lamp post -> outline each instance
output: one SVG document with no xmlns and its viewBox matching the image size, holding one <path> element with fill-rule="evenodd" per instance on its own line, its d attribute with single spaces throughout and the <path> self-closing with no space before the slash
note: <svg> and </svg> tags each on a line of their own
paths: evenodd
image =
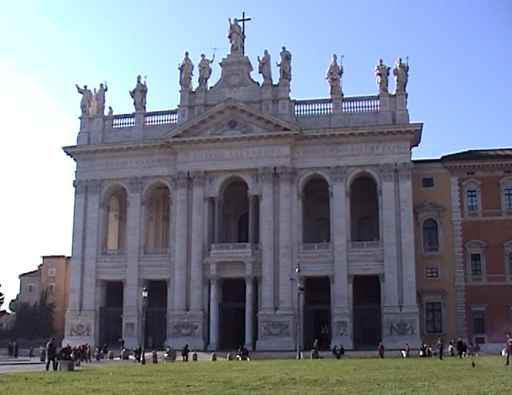
<svg viewBox="0 0 512 395">
<path fill-rule="evenodd" d="M 146 312 L 148 301 L 148 291 L 147 287 L 144 287 L 142 291 L 142 332 L 141 361 L 141 365 L 145 365 L 146 362 L 145 357 L 145 340 L 146 336 L 145 332 L 146 328 Z"/>
<path fill-rule="evenodd" d="M 301 270 L 300 268 L 300 264 L 297 264 L 295 270 L 296 274 L 297 292 L 297 311 L 296 316 L 297 314 L 296 329 L 297 333 L 296 348 L 296 359 L 301 359 L 301 305 L 300 296 L 304 289 L 301 279 L 300 274 Z"/>
</svg>

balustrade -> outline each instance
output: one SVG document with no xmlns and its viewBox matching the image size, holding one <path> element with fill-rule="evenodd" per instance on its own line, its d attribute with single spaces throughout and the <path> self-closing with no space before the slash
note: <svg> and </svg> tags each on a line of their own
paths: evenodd
<svg viewBox="0 0 512 395">
<path fill-rule="evenodd" d="M 121 114 L 117 115 L 112 116 L 112 126 L 114 129 L 117 128 L 133 127 L 135 124 L 135 118 L 134 114 Z"/>
<path fill-rule="evenodd" d="M 176 124 L 178 121 L 178 112 L 176 109 L 174 110 L 159 111 L 149 112 L 145 113 L 144 118 L 144 124 L 148 126 L 162 125 L 171 124 Z"/>
<path fill-rule="evenodd" d="M 315 99 L 313 100 L 297 100 L 294 104 L 294 112 L 296 117 L 309 117 L 333 114 L 333 105 L 331 99 Z M 352 113 L 371 112 L 378 112 L 380 109 L 380 103 L 379 96 L 362 96 L 358 97 L 347 97 L 342 99 L 342 112 Z"/>
</svg>

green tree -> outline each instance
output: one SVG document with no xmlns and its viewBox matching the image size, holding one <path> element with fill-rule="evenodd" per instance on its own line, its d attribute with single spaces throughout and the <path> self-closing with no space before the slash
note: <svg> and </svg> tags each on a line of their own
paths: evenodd
<svg viewBox="0 0 512 395">
<path fill-rule="evenodd" d="M 39 302 L 33 305 L 25 303 L 16 303 L 16 317 L 13 331 L 13 335 L 20 338 L 30 339 L 41 338 L 49 338 L 53 333 L 53 320 L 54 304 L 49 302 L 47 290 L 46 290 L 41 293 Z"/>
</svg>

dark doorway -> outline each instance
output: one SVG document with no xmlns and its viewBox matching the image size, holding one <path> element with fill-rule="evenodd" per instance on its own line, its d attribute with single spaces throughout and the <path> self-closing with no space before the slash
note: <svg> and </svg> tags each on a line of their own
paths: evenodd
<svg viewBox="0 0 512 395">
<path fill-rule="evenodd" d="M 379 276 L 355 276 L 353 282 L 353 323 L 354 345 L 356 349 L 374 349 L 378 345 L 382 338 L 381 311 L 381 290 Z"/>
<path fill-rule="evenodd" d="M 245 279 L 224 279 L 222 285 L 222 299 L 219 310 L 220 317 L 220 327 L 219 340 L 221 349 L 230 350 L 236 349 L 241 345 L 245 344 Z"/>
<path fill-rule="evenodd" d="M 100 308 L 100 345 L 119 346 L 122 335 L 122 322 L 123 300 L 123 289 L 124 287 L 122 282 L 106 282 L 105 287 L 105 295 L 104 306 Z"/>
<path fill-rule="evenodd" d="M 167 303 L 167 285 L 166 281 L 147 281 L 148 295 L 148 303 L 146 315 L 145 346 L 152 349 L 163 349 L 165 343 L 167 332 L 167 321 L 166 317 Z"/>
<path fill-rule="evenodd" d="M 326 350 L 330 348 L 331 334 L 331 308 L 330 281 L 328 277 L 310 277 L 305 279 L 304 287 L 304 311 L 303 330 L 304 336 L 303 345 L 304 349 L 311 349 L 315 339 L 318 339 L 319 349 Z"/>
</svg>

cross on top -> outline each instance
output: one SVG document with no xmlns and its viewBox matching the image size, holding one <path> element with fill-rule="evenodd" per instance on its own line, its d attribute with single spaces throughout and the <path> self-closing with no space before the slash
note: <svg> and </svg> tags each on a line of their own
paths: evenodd
<svg viewBox="0 0 512 395">
<path fill-rule="evenodd" d="M 243 23 L 242 24 L 242 53 L 244 56 L 245 52 L 245 23 L 246 21 L 250 21 L 252 20 L 250 17 L 248 18 L 245 17 L 245 11 L 243 11 L 242 14 L 242 18 L 235 18 L 235 21 Z"/>
</svg>

